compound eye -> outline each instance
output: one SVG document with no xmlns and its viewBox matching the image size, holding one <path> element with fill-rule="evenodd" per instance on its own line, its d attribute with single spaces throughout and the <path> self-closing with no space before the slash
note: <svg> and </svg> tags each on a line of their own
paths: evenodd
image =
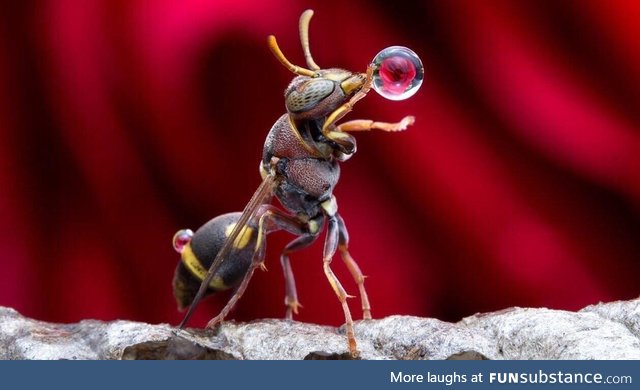
<svg viewBox="0 0 640 390">
<path fill-rule="evenodd" d="M 404 100 L 414 95 L 418 90 L 423 82 L 424 74 L 424 69 L 421 61 L 415 52 L 403 46 L 392 46 L 381 51 L 374 57 L 373 62 L 375 69 L 373 77 L 373 88 L 382 96 L 391 100 Z"/>
<path fill-rule="evenodd" d="M 303 84 L 300 88 L 293 89 L 286 97 L 286 106 L 289 111 L 295 113 L 307 111 L 314 107 L 333 92 L 335 88 L 335 84 L 333 81 L 325 79 L 310 79 Z"/>
</svg>

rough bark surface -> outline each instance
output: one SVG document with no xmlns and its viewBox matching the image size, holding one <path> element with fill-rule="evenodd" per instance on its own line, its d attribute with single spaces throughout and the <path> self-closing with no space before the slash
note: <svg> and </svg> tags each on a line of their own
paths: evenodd
<svg viewBox="0 0 640 390">
<path fill-rule="evenodd" d="M 356 335 L 362 359 L 640 359 L 640 299 L 588 306 L 577 313 L 539 308 L 512 308 L 493 313 L 477 314 L 455 323 L 443 322 L 435 319 L 404 316 L 393 316 L 377 320 L 356 322 Z M 312 359 L 348 359 L 344 329 L 282 320 L 259 320 L 247 323 L 226 322 L 217 329 L 208 331 L 191 329 L 176 334 L 175 328 L 165 324 L 154 325 L 128 321 L 107 322 L 87 320 L 74 324 L 53 324 L 25 318 L 11 308 L 0 308 L 0 359 Z"/>
</svg>

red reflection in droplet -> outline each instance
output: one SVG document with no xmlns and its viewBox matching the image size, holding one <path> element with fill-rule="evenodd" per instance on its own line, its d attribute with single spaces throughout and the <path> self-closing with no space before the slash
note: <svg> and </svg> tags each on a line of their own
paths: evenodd
<svg viewBox="0 0 640 390">
<path fill-rule="evenodd" d="M 417 72 L 415 66 L 411 60 L 402 56 L 395 56 L 384 59 L 380 65 L 379 75 L 383 82 L 383 88 L 385 92 L 395 95 L 400 95 L 406 91 L 415 77 Z"/>
<path fill-rule="evenodd" d="M 179 253 L 181 253 L 191 240 L 193 236 L 193 232 L 188 229 L 178 231 L 174 236 L 173 241 L 173 246 L 175 250 Z"/>
</svg>

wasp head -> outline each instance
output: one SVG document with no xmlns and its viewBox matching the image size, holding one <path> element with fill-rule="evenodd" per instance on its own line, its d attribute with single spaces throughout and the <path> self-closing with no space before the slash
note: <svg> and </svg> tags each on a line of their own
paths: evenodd
<svg viewBox="0 0 640 390">
<path fill-rule="evenodd" d="M 282 64 L 299 77 L 294 78 L 285 91 L 285 102 L 288 112 L 296 119 L 305 119 L 322 117 L 329 114 L 347 101 L 365 86 L 370 76 L 364 73 L 355 73 L 342 69 L 336 68 L 322 69 L 315 63 L 310 52 L 308 36 L 308 29 L 310 20 L 313 14 L 313 10 L 306 10 L 300 18 L 300 37 L 306 61 L 308 68 L 299 67 L 291 63 L 284 55 L 278 46 L 275 37 L 269 36 L 269 47 Z"/>
<path fill-rule="evenodd" d="M 357 92 L 361 90 L 366 81 L 366 74 L 358 73 L 352 73 L 342 69 L 333 68 L 324 70 L 318 70 L 316 77 L 301 76 L 295 77 L 285 91 L 285 104 L 289 113 L 296 119 L 304 119 L 324 117 L 332 112 L 351 98 Z"/>
</svg>

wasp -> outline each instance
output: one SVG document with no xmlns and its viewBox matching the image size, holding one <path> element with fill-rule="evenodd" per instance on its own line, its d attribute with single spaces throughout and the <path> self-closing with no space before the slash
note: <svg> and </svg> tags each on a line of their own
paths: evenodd
<svg viewBox="0 0 640 390">
<path fill-rule="evenodd" d="M 296 75 L 284 92 L 286 111 L 275 123 L 267 135 L 259 168 L 262 181 L 243 211 L 218 216 L 201 227 L 194 233 L 188 229 L 179 231 L 174 237 L 174 247 L 181 255 L 173 281 L 173 290 L 180 309 L 190 308 L 178 328 L 183 329 L 201 298 L 219 291 L 234 288 L 235 292 L 220 313 L 208 322 L 207 327 L 214 327 L 226 317 L 243 294 L 255 270 L 264 267 L 267 234 L 283 230 L 296 236 L 283 250 L 280 258 L 285 280 L 286 319 L 291 319 L 301 306 L 298 299 L 290 255 L 311 245 L 326 230 L 322 259 L 324 272 L 343 309 L 349 350 L 352 355 L 358 355 L 352 317 L 347 301 L 349 296 L 332 270 L 332 259 L 338 251 L 359 289 L 363 319 L 371 319 L 371 307 L 365 287 L 365 278 L 360 268 L 349 252 L 349 235 L 344 221 L 338 211 L 338 204 L 333 192 L 340 175 L 340 163 L 349 159 L 356 151 L 356 141 L 351 132 L 377 130 L 389 132 L 402 131 L 414 123 L 414 116 L 407 116 L 395 123 L 390 123 L 367 120 L 355 120 L 338 123 L 374 86 L 375 74 L 381 70 L 379 64 L 371 63 L 365 73 L 356 73 L 337 68 L 322 69 L 315 62 L 310 51 L 308 30 L 313 11 L 308 9 L 300 16 L 299 27 L 300 39 L 307 67 L 295 66 L 284 56 L 273 35 L 268 37 L 269 48 L 282 65 Z M 397 77 L 403 66 L 402 60 L 387 62 L 386 76 L 398 79 L 388 85 L 390 89 L 408 89 L 405 81 Z M 283 208 L 271 204 L 275 196 Z"/>
</svg>

